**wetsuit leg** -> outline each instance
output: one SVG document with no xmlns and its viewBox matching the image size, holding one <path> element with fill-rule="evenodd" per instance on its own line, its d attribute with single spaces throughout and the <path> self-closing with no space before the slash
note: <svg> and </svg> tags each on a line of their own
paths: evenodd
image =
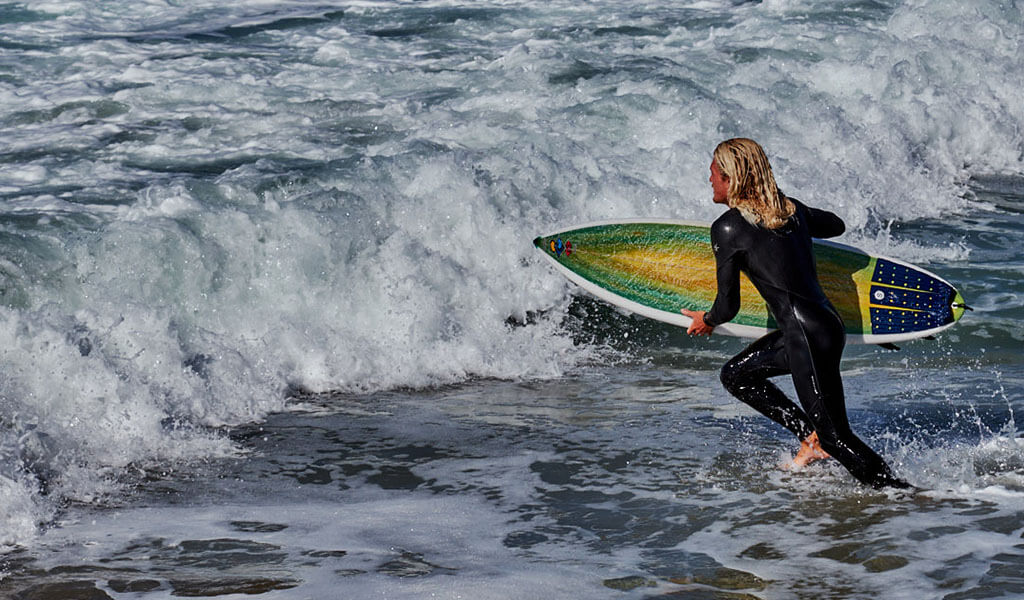
<svg viewBox="0 0 1024 600">
<path fill-rule="evenodd" d="M 781 331 L 776 330 L 757 340 L 723 366 L 720 376 L 724 387 L 735 397 L 794 433 L 800 441 L 810 436 L 814 429 L 806 414 L 772 383 L 767 379 L 777 376 L 790 373 L 788 358 Z"/>
<path fill-rule="evenodd" d="M 879 455 L 853 433 L 848 420 L 839 366 L 845 340 L 840 328 L 838 336 L 827 323 L 817 327 L 809 327 L 810 323 L 804 323 L 802 330 L 789 336 L 786 344 L 795 388 L 804 411 L 817 433 L 822 448 L 845 467 L 861 482 L 877 487 L 909 487 L 907 483 L 897 478 Z"/>
</svg>

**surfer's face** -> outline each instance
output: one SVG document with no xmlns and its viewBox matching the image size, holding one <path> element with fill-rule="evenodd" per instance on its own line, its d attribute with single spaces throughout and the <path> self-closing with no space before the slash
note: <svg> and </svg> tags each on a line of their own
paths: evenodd
<svg viewBox="0 0 1024 600">
<path fill-rule="evenodd" d="M 710 169 L 710 181 L 713 191 L 713 202 L 721 204 L 727 204 L 727 197 L 729 186 L 729 178 L 722 174 L 717 164 L 717 161 L 713 160 Z"/>
</svg>

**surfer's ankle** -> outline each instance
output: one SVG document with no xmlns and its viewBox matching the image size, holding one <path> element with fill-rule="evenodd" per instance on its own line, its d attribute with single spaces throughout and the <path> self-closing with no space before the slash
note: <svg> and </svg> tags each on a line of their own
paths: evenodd
<svg viewBox="0 0 1024 600">
<path fill-rule="evenodd" d="M 796 456 L 793 460 L 793 464 L 798 467 L 803 467 L 813 462 L 831 457 L 830 455 L 822 449 L 816 432 L 814 432 L 801 442 L 801 446 Z"/>
</svg>

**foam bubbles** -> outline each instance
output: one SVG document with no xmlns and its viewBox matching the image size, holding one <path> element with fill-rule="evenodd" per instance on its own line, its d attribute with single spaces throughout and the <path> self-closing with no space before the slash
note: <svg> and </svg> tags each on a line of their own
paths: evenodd
<svg viewBox="0 0 1024 600">
<path fill-rule="evenodd" d="M 36 534 L 39 524 L 52 518 L 53 509 L 40 502 L 36 486 L 23 480 L 15 479 L 0 474 L 0 506 L 4 507 L 0 517 L 0 548 L 23 542 L 30 539 Z M 0 580 L 4 578 L 5 572 L 0 568 Z M 3 464 L 6 470 L 7 464 Z"/>
</svg>

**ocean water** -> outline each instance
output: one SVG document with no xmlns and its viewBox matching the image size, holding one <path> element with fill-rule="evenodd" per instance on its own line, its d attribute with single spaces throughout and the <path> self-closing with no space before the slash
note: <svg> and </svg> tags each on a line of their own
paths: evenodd
<svg viewBox="0 0 1024 600">
<path fill-rule="evenodd" d="M 987 598 L 1024 596 L 1024 279 L 1024 104 L 1020 100 L 1022 9 L 1012 0 L 594 2 L 178 0 L 0 2 L 0 596 L 16 598 L 834 598 Z M 622 217 L 716 218 L 706 171 L 716 142 L 741 134 L 764 144 L 784 192 L 843 216 L 849 230 L 839 241 L 922 265 L 956 284 L 974 310 L 936 339 L 906 343 L 896 352 L 869 346 L 848 347 L 843 366 L 851 422 L 919 492 L 872 492 L 828 460 L 794 473 L 777 467 L 796 451 L 786 433 L 730 398 L 718 383 L 717 368 L 744 345 L 734 338 L 689 339 L 684 332 L 609 308 L 587 297 L 547 266 L 530 241 L 539 233 L 572 223 Z"/>
</svg>

